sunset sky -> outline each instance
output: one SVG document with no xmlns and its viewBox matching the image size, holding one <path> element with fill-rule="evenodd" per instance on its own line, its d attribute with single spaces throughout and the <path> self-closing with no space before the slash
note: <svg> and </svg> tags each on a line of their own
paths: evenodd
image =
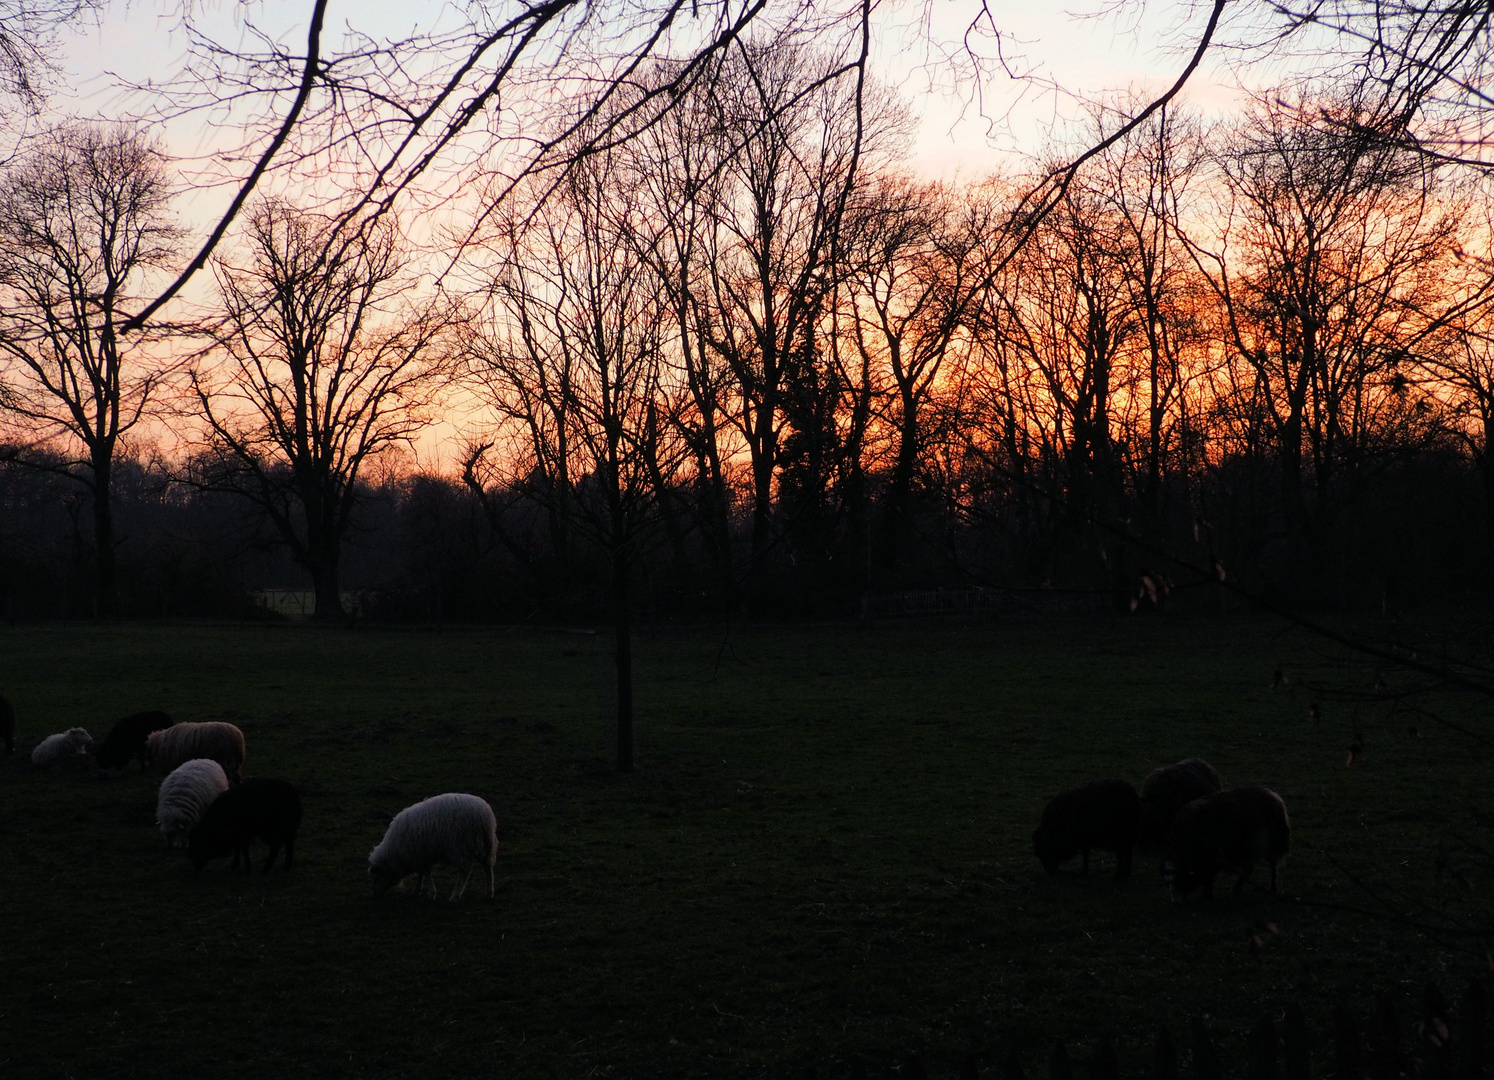
<svg viewBox="0 0 1494 1080">
<path fill-rule="evenodd" d="M 1114 6 L 1090 1 L 1077 9 L 1033 3 L 995 6 L 1005 52 L 1030 79 L 991 81 L 983 105 L 974 100 L 972 87 L 941 54 L 958 48 L 964 30 L 978 8 L 966 0 L 935 0 L 928 9 L 931 34 L 924 33 L 921 4 L 884 4 L 877 19 L 876 68 L 883 78 L 897 87 L 922 120 L 909 164 L 926 175 L 970 179 L 1036 151 L 1050 134 L 1072 139 L 1072 123 L 1085 101 L 1125 89 L 1159 90 L 1177 77 L 1208 12 L 1189 2 L 1132 4 L 1106 14 Z M 141 98 L 120 93 L 120 83 L 160 80 L 179 68 L 188 45 L 173 0 L 139 0 L 109 7 L 99 27 L 81 21 L 66 46 L 64 90 L 54 100 L 58 110 L 110 115 L 142 106 Z M 333 4 L 329 28 L 352 24 L 368 33 L 396 36 L 440 21 L 444 5 L 435 3 Z M 1188 101 L 1206 111 L 1225 111 L 1240 99 L 1238 76 L 1219 62 L 1210 62 L 1189 83 Z M 258 25 L 282 27 L 280 38 L 292 52 L 303 47 L 305 3 L 270 3 L 251 7 Z M 219 4 L 203 10 L 199 19 L 221 42 L 240 42 L 239 5 Z M 186 156 L 212 144 L 213 128 L 192 120 L 172 127 L 171 151 Z"/>
</svg>

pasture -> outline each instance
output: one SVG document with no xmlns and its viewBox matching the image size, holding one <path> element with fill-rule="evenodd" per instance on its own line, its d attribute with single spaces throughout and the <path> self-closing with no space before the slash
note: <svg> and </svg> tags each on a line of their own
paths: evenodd
<svg viewBox="0 0 1494 1080">
<path fill-rule="evenodd" d="M 1456 988 L 1492 964 L 1479 938 L 1435 937 L 1377 914 L 1386 905 L 1415 922 L 1487 917 L 1494 870 L 1470 845 L 1494 848 L 1490 748 L 1395 698 L 1420 680 L 1374 666 L 1267 618 L 934 621 L 857 626 L 658 629 L 637 639 L 637 774 L 610 774 L 606 638 L 546 629 L 429 631 L 206 624 L 15 627 L 0 630 L 0 687 L 18 710 L 18 752 L 0 767 L 0 1076 L 436 1077 L 716 1077 L 845 1076 L 859 1059 L 872 1075 L 917 1051 L 938 1077 L 975 1052 L 985 1075 L 1011 1046 L 1036 1076 L 1057 1036 L 1082 1060 L 1097 1029 L 1113 1031 L 1123 1071 L 1141 1073 L 1156 1025 L 1204 1017 L 1234 1070 L 1244 1035 L 1260 1013 L 1296 1000 L 1316 1019 L 1342 999 L 1363 1014 L 1380 991 L 1412 1004 L 1429 977 Z M 1263 782 L 1284 796 L 1295 826 L 1279 900 L 1254 889 L 1204 905 L 1170 906 L 1154 857 L 1138 857 L 1131 881 L 1115 883 L 1108 853 L 1081 879 L 1076 861 L 1050 880 L 1031 854 L 1030 835 L 1048 795 L 1096 775 L 1140 781 L 1152 767 L 1196 754 L 1214 763 L 1229 786 Z M 199 874 L 153 828 L 156 776 L 32 773 L 22 763 L 39 737 L 80 723 L 101 739 L 114 718 L 142 708 L 239 724 L 248 738 L 247 775 L 286 777 L 303 787 L 305 819 L 290 875 L 236 875 L 222 859 Z M 395 811 L 447 789 L 483 794 L 499 817 L 496 901 L 474 880 L 460 904 L 445 903 L 453 875 L 437 871 L 442 900 L 370 895 L 364 861 Z M 1488 704 L 1467 695 L 1424 694 L 1413 704 L 1486 735 Z M 1438 622 L 1396 632 L 1466 644 L 1468 629 Z M 1367 760 L 1346 769 L 1346 746 L 1362 730 Z"/>
</svg>

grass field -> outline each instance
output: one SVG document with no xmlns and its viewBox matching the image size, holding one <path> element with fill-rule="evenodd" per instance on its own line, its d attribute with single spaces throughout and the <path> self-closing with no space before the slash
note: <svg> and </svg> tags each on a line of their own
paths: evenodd
<svg viewBox="0 0 1494 1080">
<path fill-rule="evenodd" d="M 608 773 L 604 639 L 558 631 L 322 630 L 305 626 L 151 625 L 10 628 L 0 631 L 0 688 L 17 706 L 21 745 L 0 774 L 0 1076 L 563 1077 L 847 1076 L 854 1059 L 877 1071 L 916 1051 L 939 1077 L 972 1052 L 992 1064 L 1013 1046 L 1036 1076 L 1056 1036 L 1083 1059 L 1098 1029 L 1113 1031 L 1123 1071 L 1141 1075 L 1155 1025 L 1205 1017 L 1230 1062 L 1259 1013 L 1297 999 L 1318 1023 L 1340 999 L 1363 1013 L 1382 990 L 1411 1003 L 1428 977 L 1455 989 L 1490 967 L 1482 942 L 1444 942 L 1385 919 L 1333 909 L 1335 903 L 1375 909 L 1391 889 L 1415 918 L 1479 917 L 1494 877 L 1456 838 L 1494 848 L 1488 746 L 1391 703 L 1413 680 L 1388 671 L 1389 695 L 1371 696 L 1375 668 L 1266 619 L 999 621 L 656 631 L 638 640 L 638 773 Z M 1030 851 L 1030 833 L 1049 794 L 1095 775 L 1141 780 L 1150 768 L 1195 753 L 1215 763 L 1229 784 L 1265 783 L 1284 795 L 1295 827 L 1280 900 L 1257 891 L 1174 908 L 1150 858 L 1119 884 L 1104 854 L 1091 875 L 1044 876 Z M 292 873 L 241 877 L 220 860 L 198 875 L 153 829 L 156 777 L 31 773 L 21 748 L 78 722 L 102 738 L 112 718 L 143 708 L 236 722 L 248 736 L 247 775 L 283 776 L 304 786 L 306 816 Z M 446 789 L 483 794 L 500 819 L 497 900 L 474 882 L 460 904 L 369 894 L 365 858 L 396 810 Z M 1415 701 L 1454 723 L 1482 726 L 1488 703 L 1444 694 Z M 1345 769 L 1345 747 L 1362 729 L 1369 760 Z M 1260 949 L 1249 940 L 1257 920 L 1279 927 Z M 1439 840 L 1449 845 L 1450 872 L 1433 875 Z M 1460 628 L 1428 625 L 1421 635 L 1459 637 Z"/>
</svg>

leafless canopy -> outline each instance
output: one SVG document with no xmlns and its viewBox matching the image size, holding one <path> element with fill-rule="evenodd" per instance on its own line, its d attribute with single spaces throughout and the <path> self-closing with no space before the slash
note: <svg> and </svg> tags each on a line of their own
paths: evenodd
<svg viewBox="0 0 1494 1080">
<path fill-rule="evenodd" d="M 339 551 L 358 499 L 360 474 L 374 458 L 411 438 L 433 418 L 430 403 L 441 371 L 434 359 L 443 321 L 400 300 L 409 283 L 401 242 L 390 221 L 362 231 L 361 243 L 348 243 L 335 216 L 319 215 L 277 201 L 257 205 L 248 220 L 249 260 L 242 267 L 222 258 L 216 267 L 223 307 L 216 343 L 191 373 L 192 392 L 208 431 L 207 447 L 198 460 L 199 484 L 241 494 L 260 506 L 315 582 L 319 618 L 342 614 L 336 576 Z"/>
</svg>

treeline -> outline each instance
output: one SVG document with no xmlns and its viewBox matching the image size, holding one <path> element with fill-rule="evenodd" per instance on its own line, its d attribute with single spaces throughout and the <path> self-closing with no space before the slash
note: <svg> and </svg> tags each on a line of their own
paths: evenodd
<svg viewBox="0 0 1494 1080">
<path fill-rule="evenodd" d="M 611 110 L 566 127 L 576 151 L 513 187 L 504 179 L 444 210 L 438 251 L 416 251 L 391 218 L 264 198 L 216 265 L 217 305 L 190 324 L 138 335 L 117 319 L 132 288 L 176 258 L 163 154 L 131 129 L 63 128 L 11 168 L 0 202 L 0 331 L 9 434 L 0 536 L 5 612 L 13 618 L 91 613 L 252 615 L 257 590 L 303 586 L 321 614 L 424 620 L 847 615 L 865 593 L 979 583 L 1130 608 L 1219 605 L 1218 577 L 1289 605 L 1380 613 L 1484 603 L 1494 471 L 1494 282 L 1488 200 L 1477 176 L 1378 137 L 1351 96 L 1272 94 L 1232 121 L 1209 125 L 1167 108 L 1122 131 L 1125 108 L 1096 112 L 1086 163 L 960 185 L 928 183 L 898 170 L 909 124 L 900 102 L 809 49 L 781 42 L 736 48 L 686 79 L 666 64 L 619 90 Z M 452 476 L 402 470 L 402 449 L 456 415 Z M 173 432 L 167 451 L 145 461 L 130 440 L 153 423 Z M 679 100 L 662 114 L 638 106 L 664 87 Z M 77 229 L 83 204 L 118 227 Z M 450 268 L 438 289 L 420 274 L 430 257 Z M 58 200 L 70 185 L 111 199 Z"/>
</svg>

